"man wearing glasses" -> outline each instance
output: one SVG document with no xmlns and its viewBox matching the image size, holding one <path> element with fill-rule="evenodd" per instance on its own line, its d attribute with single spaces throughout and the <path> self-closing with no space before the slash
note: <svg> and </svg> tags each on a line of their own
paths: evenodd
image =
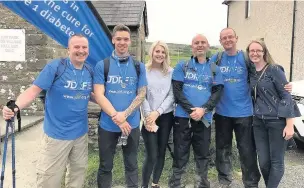
<svg viewBox="0 0 304 188">
<path fill-rule="evenodd" d="M 236 137 L 237 147 L 239 152 L 242 174 L 243 183 L 245 188 L 257 188 L 261 176 L 257 164 L 257 156 L 253 136 L 252 124 L 253 118 L 253 107 L 249 84 L 248 82 L 249 74 L 253 74 L 255 70 L 254 65 L 248 61 L 247 55 L 243 51 L 237 50 L 236 46 L 238 39 L 235 32 L 232 28 L 224 28 L 220 34 L 220 42 L 225 51 L 216 55 L 211 58 L 211 61 L 215 62 L 220 68 L 223 75 L 224 85 L 223 94 L 219 102 L 216 107 L 216 111 L 214 116 L 216 133 L 216 166 L 218 173 L 218 180 L 222 187 L 230 187 L 232 180 L 231 172 L 232 170 L 231 158 L 232 154 L 232 148 L 233 130 Z M 291 91 L 291 85 L 287 85 L 286 89 Z M 258 50 L 256 53 L 260 53 Z"/>
</svg>

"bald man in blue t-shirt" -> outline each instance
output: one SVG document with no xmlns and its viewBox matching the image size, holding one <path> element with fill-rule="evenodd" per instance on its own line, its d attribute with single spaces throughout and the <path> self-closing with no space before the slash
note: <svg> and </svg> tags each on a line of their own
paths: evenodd
<svg viewBox="0 0 304 188">
<path fill-rule="evenodd" d="M 68 58 L 58 59 L 53 60 L 45 66 L 31 86 L 18 96 L 16 103 L 20 110 L 28 106 L 39 94 L 42 90 L 46 90 L 45 113 L 43 128 L 44 132 L 41 145 L 41 149 L 37 164 L 37 188 L 48 188 L 61 187 L 61 182 L 65 169 L 67 168 L 66 182 L 66 187 L 81 188 L 84 182 L 85 173 L 87 165 L 88 155 L 88 103 L 91 97 L 92 87 L 92 70 L 89 65 L 85 62 L 89 53 L 89 46 L 87 38 L 78 34 L 71 37 L 68 42 Z M 4 107 L 3 112 L 4 119 L 9 119 L 15 115 L 8 107 Z"/>
</svg>

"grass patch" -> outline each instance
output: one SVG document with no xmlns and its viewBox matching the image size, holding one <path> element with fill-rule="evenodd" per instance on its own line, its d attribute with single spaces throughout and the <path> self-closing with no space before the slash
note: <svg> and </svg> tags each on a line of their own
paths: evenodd
<svg viewBox="0 0 304 188">
<path fill-rule="evenodd" d="M 89 149 L 89 158 L 88 169 L 86 175 L 85 185 L 84 188 L 88 188 L 97 187 L 97 174 L 99 162 L 98 151 L 95 151 L 91 146 Z M 114 159 L 113 178 L 112 186 L 124 185 L 125 183 L 124 171 L 124 167 L 122 151 L 121 147 L 117 147 L 116 152 Z M 167 185 L 172 172 L 172 157 L 167 150 L 164 169 L 159 183 L 163 186 Z M 186 173 L 184 174 L 183 181 L 184 184 L 192 184 L 195 176 L 195 163 L 193 159 L 192 148 L 191 151 L 189 162 L 187 166 Z M 141 182 L 141 171 L 144 160 L 145 150 L 144 145 L 140 143 L 138 157 L 139 178 L 139 182 Z M 209 171 L 209 178 L 215 180 L 217 177 L 217 173 L 215 168 L 211 167 Z"/>
<path fill-rule="evenodd" d="M 92 188 L 97 187 L 97 174 L 99 162 L 98 150 L 97 152 L 92 146 L 89 146 L 89 157 L 88 168 L 84 188 Z M 116 153 L 114 158 L 113 179 L 112 186 L 125 185 L 124 171 L 124 167 L 122 150 L 119 145 L 116 149 Z M 182 179 L 183 184 L 194 184 L 195 174 L 195 163 L 193 159 L 192 147 L 189 160 L 186 170 Z M 168 181 L 171 175 L 172 171 L 172 158 L 168 150 L 167 150 L 164 169 L 160 181 L 160 185 L 167 187 Z M 210 166 L 209 170 L 208 175 L 210 181 L 217 181 L 217 172 L 214 165 L 215 157 L 215 153 L 214 132 L 212 132 L 212 137 L 213 141 L 212 141 L 210 146 L 211 150 L 211 157 Z M 239 161 L 238 156 L 235 145 L 235 139 L 233 142 L 233 150 L 232 154 L 233 168 L 234 172 L 233 173 L 235 179 L 241 179 L 241 173 Z M 142 142 L 139 146 L 138 152 L 139 186 L 141 183 L 141 172 L 144 159 L 145 152 L 145 148 Z"/>
<path fill-rule="evenodd" d="M 99 165 L 99 155 L 98 151 L 95 150 L 92 145 L 89 145 L 88 167 L 87 169 L 85 181 L 85 186 L 83 187 L 97 187 L 97 183 L 96 185 L 97 179 L 97 173 Z"/>
</svg>

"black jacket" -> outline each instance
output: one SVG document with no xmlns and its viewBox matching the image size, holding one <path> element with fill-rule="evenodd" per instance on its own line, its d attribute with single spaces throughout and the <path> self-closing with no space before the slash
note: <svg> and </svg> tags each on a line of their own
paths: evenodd
<svg viewBox="0 0 304 188">
<path fill-rule="evenodd" d="M 175 102 L 180 105 L 181 105 L 184 110 L 189 114 L 193 113 L 192 112 L 191 108 L 195 108 L 194 107 L 186 98 L 183 93 L 183 87 L 184 83 L 180 81 L 172 80 L 173 88 L 173 93 L 175 98 Z M 209 112 L 213 110 L 218 102 L 221 96 L 224 86 L 222 85 L 217 85 L 212 87 L 212 92 L 211 96 L 207 102 L 201 107 L 206 108 L 206 112 Z"/>
</svg>

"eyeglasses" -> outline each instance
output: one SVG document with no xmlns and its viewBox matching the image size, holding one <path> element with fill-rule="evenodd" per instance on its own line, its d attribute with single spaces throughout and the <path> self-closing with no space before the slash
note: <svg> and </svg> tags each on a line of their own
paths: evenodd
<svg viewBox="0 0 304 188">
<path fill-rule="evenodd" d="M 259 54 L 265 52 L 262 50 L 257 50 L 251 49 L 253 50 L 249 50 L 249 54 L 250 53 L 254 54 L 255 53 Z"/>
<path fill-rule="evenodd" d="M 225 41 L 229 39 L 230 40 L 235 38 L 235 36 L 231 35 L 227 36 L 225 36 L 220 39 L 223 41 Z"/>
</svg>

